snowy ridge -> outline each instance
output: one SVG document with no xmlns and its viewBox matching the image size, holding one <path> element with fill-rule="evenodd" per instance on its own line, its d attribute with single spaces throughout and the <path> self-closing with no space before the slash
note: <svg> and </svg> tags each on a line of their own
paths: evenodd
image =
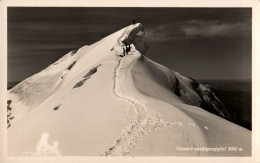
<svg viewBox="0 0 260 163">
<path fill-rule="evenodd" d="M 12 121 L 8 130 L 8 154 L 14 156 L 20 155 L 35 156 L 63 155 L 68 156 L 95 156 L 99 155 L 106 156 L 122 156 L 126 155 L 141 156 L 149 155 L 156 156 L 177 156 L 181 155 L 190 156 L 204 155 L 208 156 L 217 155 L 249 156 L 251 151 L 251 132 L 220 117 L 228 118 L 228 113 L 222 106 L 218 98 L 208 89 L 194 80 L 171 70 L 143 56 L 148 49 L 144 38 L 145 31 L 141 23 L 136 23 L 120 30 L 89 46 L 85 46 L 76 51 L 72 51 L 42 71 L 25 80 L 9 91 L 8 98 L 8 114 Z M 185 152 L 177 150 L 177 147 L 190 148 L 211 148 L 221 146 L 237 146 L 243 148 L 243 152 L 211 152 L 195 151 Z M 124 57 L 119 57 L 123 52 L 123 41 L 131 46 L 131 51 Z M 47 141 L 50 135 L 51 140 Z"/>
<path fill-rule="evenodd" d="M 153 78 L 154 81 L 169 90 L 176 95 L 179 99 L 185 103 L 190 105 L 197 106 L 204 109 L 205 110 L 220 116 L 229 120 L 231 120 L 230 114 L 228 112 L 224 106 L 221 102 L 215 95 L 213 92 L 198 82 L 193 79 L 184 76 L 179 73 L 169 69 L 153 61 L 146 57 L 145 57 L 137 63 L 145 69 L 147 69 L 147 73 L 148 73 L 152 76 L 160 76 L 160 80 Z M 139 89 L 142 90 L 142 88 Z"/>
<path fill-rule="evenodd" d="M 118 39 L 118 44 L 119 46 L 123 46 L 123 43 L 121 42 L 125 42 L 129 45 L 133 44 L 135 47 L 135 49 L 139 51 L 142 55 L 145 54 L 148 49 L 148 45 L 147 45 L 144 37 L 145 33 L 144 29 L 141 23 L 137 23 L 127 27 L 124 32 L 122 36 Z"/>
<path fill-rule="evenodd" d="M 9 98 L 12 102 L 13 113 L 16 115 L 13 121 L 19 120 L 25 113 L 38 105 L 46 99 L 60 88 L 66 76 L 76 63 L 79 58 L 75 53 L 74 51 L 71 51 L 54 63 L 49 66 L 45 69 L 38 73 L 26 79 L 17 85 L 9 91 Z"/>
</svg>

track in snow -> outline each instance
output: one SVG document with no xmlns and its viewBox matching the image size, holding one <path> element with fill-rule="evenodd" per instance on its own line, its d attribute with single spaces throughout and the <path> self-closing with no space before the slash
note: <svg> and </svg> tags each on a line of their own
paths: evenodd
<svg viewBox="0 0 260 163">
<path fill-rule="evenodd" d="M 115 156 L 120 156 L 128 154 L 135 146 L 137 141 L 139 140 L 149 132 L 153 131 L 158 128 L 163 126 L 162 118 L 157 114 L 147 107 L 147 101 L 141 98 L 128 93 L 124 84 L 127 77 L 127 70 L 136 59 L 138 59 L 138 56 L 134 56 L 127 54 L 129 55 L 120 59 L 114 71 L 114 85 L 113 90 L 116 97 L 123 101 L 127 102 L 132 106 L 131 109 L 135 114 L 134 120 L 127 126 L 125 130 L 123 130 L 121 135 L 107 151 L 105 151 L 105 157 L 110 155 Z M 123 47 L 121 39 L 127 34 L 128 34 L 130 29 L 126 28 L 122 35 L 118 38 L 117 42 L 119 47 Z"/>
<path fill-rule="evenodd" d="M 131 123 L 122 133 L 120 137 L 115 141 L 114 145 L 107 150 L 104 155 L 106 156 L 110 155 L 115 156 L 119 156 L 128 154 L 135 146 L 137 141 L 141 139 L 144 136 L 148 135 L 148 133 L 153 131 L 159 128 L 164 126 L 164 122 L 156 112 L 150 108 L 147 107 L 147 101 L 137 96 L 129 94 L 124 84 L 125 83 L 127 70 L 130 66 L 136 59 L 134 55 L 124 57 L 120 60 L 119 60 L 118 64 L 115 69 L 114 80 L 114 85 L 113 89 L 115 94 L 119 99 L 131 104 L 133 110 L 135 114 L 135 118 Z"/>
<path fill-rule="evenodd" d="M 113 146 L 106 151 L 104 155 L 107 156 L 111 155 L 114 156 L 120 156 L 128 154 L 135 146 L 137 141 L 141 139 L 144 136 L 158 128 L 164 126 L 164 124 L 158 113 L 147 107 L 147 101 L 135 95 L 129 94 L 124 84 L 127 79 L 127 70 L 129 69 L 136 59 L 137 59 L 141 56 L 132 55 L 128 54 L 128 55 L 120 59 L 114 71 L 114 85 L 113 89 L 115 96 L 121 100 L 126 102 L 131 105 L 131 109 L 134 113 L 135 116 L 133 121 L 127 126 L 125 130 L 123 130 L 121 136 L 114 142 Z M 118 38 L 117 43 L 120 48 L 123 46 L 122 41 L 123 37 L 130 32 L 129 28 L 126 28 L 122 35 Z"/>
</svg>

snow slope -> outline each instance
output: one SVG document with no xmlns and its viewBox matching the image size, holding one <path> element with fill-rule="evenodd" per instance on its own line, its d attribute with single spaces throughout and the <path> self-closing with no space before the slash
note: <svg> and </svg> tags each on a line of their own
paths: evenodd
<svg viewBox="0 0 260 163">
<path fill-rule="evenodd" d="M 85 46 L 76 51 L 72 51 L 47 68 L 23 81 L 8 92 L 9 106 L 10 110 L 8 114 L 13 117 L 9 122 L 8 135 L 8 154 L 16 156 L 57 156 L 61 155 L 70 156 L 120 156 L 124 155 L 145 156 L 150 155 L 163 156 L 167 155 L 172 156 L 181 155 L 190 156 L 197 155 L 202 156 L 226 155 L 249 156 L 251 152 L 251 132 L 222 118 L 230 119 L 229 114 L 215 95 L 209 89 L 192 79 L 171 70 L 143 56 L 147 50 L 144 35 L 146 30 L 138 23 L 122 29 L 89 46 Z M 119 57 L 123 52 L 123 41 L 132 46 L 128 56 Z M 239 147 L 241 151 L 227 151 L 229 147 Z"/>
</svg>

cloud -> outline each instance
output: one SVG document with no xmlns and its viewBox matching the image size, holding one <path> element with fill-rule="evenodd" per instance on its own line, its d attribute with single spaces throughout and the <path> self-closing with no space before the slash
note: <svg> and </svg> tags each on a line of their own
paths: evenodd
<svg viewBox="0 0 260 163">
<path fill-rule="evenodd" d="M 145 32 L 145 36 L 147 40 L 158 41 L 168 40 L 168 36 L 167 38 L 166 33 L 160 32 L 158 31 L 160 30 L 152 29 L 146 29 Z"/>
<path fill-rule="evenodd" d="M 251 25 L 249 23 L 245 22 L 237 22 L 233 23 L 216 21 L 198 21 L 195 20 L 191 21 L 183 22 L 181 26 L 180 24 L 180 28 L 185 34 L 185 36 L 202 36 L 206 37 L 221 36 L 234 37 L 250 33 L 250 29 Z"/>
<path fill-rule="evenodd" d="M 212 21 L 196 20 L 192 20 L 190 21 L 186 21 L 174 22 L 166 24 L 161 24 L 154 28 L 150 29 L 146 29 L 146 34 L 147 40 L 158 41 L 164 41 L 180 39 L 186 39 L 192 37 L 232 37 L 234 38 L 242 36 L 250 36 L 251 34 L 251 24 L 249 21 L 241 22 L 232 22 Z"/>
<path fill-rule="evenodd" d="M 170 40 L 179 39 L 185 36 L 183 31 L 181 31 L 179 27 L 176 23 L 172 23 L 170 24 L 163 24 L 158 26 L 154 28 L 150 28 L 146 29 L 146 31 L 145 35 L 147 38 L 147 40 L 156 41 L 166 41 Z"/>
</svg>

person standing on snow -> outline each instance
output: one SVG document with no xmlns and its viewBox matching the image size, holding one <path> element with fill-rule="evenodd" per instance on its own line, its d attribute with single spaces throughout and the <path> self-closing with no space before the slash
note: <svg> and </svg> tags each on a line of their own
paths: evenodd
<svg viewBox="0 0 260 163">
<path fill-rule="evenodd" d="M 126 56 L 128 53 L 128 46 L 126 42 L 123 42 L 126 48 L 126 51 L 125 49 L 126 52 Z"/>
<path fill-rule="evenodd" d="M 130 52 L 131 48 L 130 45 L 127 45 L 126 50 L 128 52 Z"/>
<path fill-rule="evenodd" d="M 123 48 L 123 56 L 125 56 L 126 51 L 124 47 Z"/>
</svg>

